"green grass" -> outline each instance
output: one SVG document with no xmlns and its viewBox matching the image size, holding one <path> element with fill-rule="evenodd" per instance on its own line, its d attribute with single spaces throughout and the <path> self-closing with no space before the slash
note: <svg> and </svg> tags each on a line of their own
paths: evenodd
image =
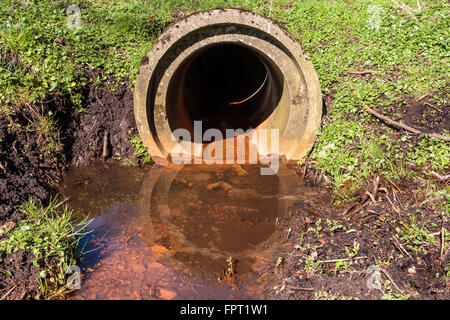
<svg viewBox="0 0 450 320">
<path fill-rule="evenodd" d="M 134 155 L 136 159 L 141 162 L 142 165 L 151 164 L 152 160 L 140 137 L 136 136 L 130 139 L 131 144 L 135 147 L 135 151 Z"/>
<path fill-rule="evenodd" d="M 321 1 L 311 0 L 300 1 L 278 0 L 271 1 L 253 0 L 228 1 L 224 0 L 195 1 L 167 0 L 152 1 L 140 0 L 86 0 L 79 3 L 81 28 L 69 28 L 67 24 L 67 8 L 74 2 L 63 0 L 23 1 L 3 0 L 0 11 L 0 110 L 11 112 L 28 104 L 45 104 L 57 93 L 69 98 L 78 111 L 83 112 L 90 107 L 83 104 L 80 92 L 88 80 L 85 75 L 86 70 L 100 71 L 94 82 L 99 84 L 111 74 L 119 83 L 128 78 L 132 88 L 142 58 L 163 30 L 178 17 L 197 11 L 221 7 L 233 7 L 251 10 L 279 21 L 297 38 L 309 56 L 317 71 L 323 92 L 331 97 L 327 116 L 311 156 L 317 168 L 328 176 L 337 201 L 348 201 L 354 199 L 357 190 L 370 184 L 371 177 L 379 172 L 393 181 L 411 175 L 406 165 L 407 161 L 421 166 L 427 171 L 433 170 L 444 173 L 448 170 L 450 144 L 423 136 L 416 140 L 403 131 L 399 140 L 405 144 L 401 146 L 390 137 L 394 131 L 363 110 L 365 106 L 375 107 L 396 121 L 406 108 L 405 96 L 415 100 L 426 95 L 431 103 L 445 112 L 448 106 L 449 34 L 449 5 L 440 0 L 421 1 L 422 7 L 419 12 L 416 0 L 396 1 L 412 8 L 411 13 L 399 8 L 390 0 L 366 0 L 354 1 L 332 0 Z M 50 140 L 47 152 L 58 152 L 59 142 Z M 352 75 L 352 71 L 370 70 L 374 72 L 364 77 Z M 41 135 L 58 138 L 55 130 L 49 129 Z M 44 114 L 43 124 L 35 124 L 37 128 L 47 128 Z M 378 28 L 373 26 L 378 16 L 379 22 Z M 142 154 L 137 142 L 137 153 Z"/>
<path fill-rule="evenodd" d="M 31 252 L 34 256 L 33 264 L 41 270 L 38 280 L 41 290 L 41 296 L 32 298 L 54 298 L 59 295 L 63 294 L 66 289 L 66 283 L 67 277 L 66 272 L 69 266 L 77 264 L 79 260 L 76 255 L 78 242 L 83 235 L 81 226 L 86 225 L 86 219 L 74 224 L 72 220 L 72 211 L 62 202 L 58 202 L 56 198 L 52 198 L 48 206 L 42 206 L 41 204 L 31 200 L 23 204 L 20 209 L 25 216 L 14 229 L 10 230 L 6 239 L 0 240 L 0 261 L 8 254 L 22 250 Z M 11 273 L 7 269 L 6 273 Z M 77 232 L 74 228 L 78 228 Z"/>
</svg>

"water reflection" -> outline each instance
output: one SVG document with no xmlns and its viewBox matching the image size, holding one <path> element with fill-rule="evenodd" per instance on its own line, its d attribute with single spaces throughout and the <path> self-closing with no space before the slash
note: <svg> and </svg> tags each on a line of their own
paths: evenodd
<svg viewBox="0 0 450 320">
<path fill-rule="evenodd" d="M 159 166 L 155 165 L 144 176 L 138 172 L 134 174 L 118 174 L 117 168 L 110 171 L 116 178 L 109 177 L 108 171 L 99 170 L 102 174 L 93 179 L 90 175 L 90 183 L 75 183 L 88 173 L 69 172 L 63 189 L 66 196 L 73 198 L 83 194 L 91 195 L 89 203 L 74 199 L 70 203 L 81 211 L 93 209 L 104 214 L 98 215 L 87 229 L 94 230 L 84 241 L 85 250 L 98 249 L 85 255 L 86 277 L 82 284 L 82 289 L 75 293 L 74 298 L 81 299 L 211 299 L 258 298 L 246 289 L 261 269 L 262 262 L 275 261 L 277 252 L 284 236 L 277 226 L 288 213 L 294 201 L 307 195 L 293 170 L 288 168 L 281 168 L 278 174 L 273 176 L 261 176 L 259 168 L 255 166 Z M 110 201 L 104 201 L 96 183 L 104 185 L 110 185 L 134 192 L 140 183 L 139 196 L 116 193 L 121 200 L 114 199 L 106 188 L 103 193 Z M 223 273 L 230 265 L 227 259 L 232 262 L 235 277 L 230 283 Z M 96 200 L 105 205 L 101 208 L 91 203 Z M 71 179 L 71 175 L 76 175 L 77 179 Z"/>
</svg>

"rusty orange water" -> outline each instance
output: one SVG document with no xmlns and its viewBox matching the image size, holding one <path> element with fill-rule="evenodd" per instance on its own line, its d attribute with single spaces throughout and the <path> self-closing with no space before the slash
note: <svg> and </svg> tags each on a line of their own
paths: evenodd
<svg viewBox="0 0 450 320">
<path fill-rule="evenodd" d="M 91 232 L 83 241 L 84 251 L 95 250 L 85 254 L 84 278 L 81 289 L 74 292 L 73 299 L 229 299 L 264 298 L 252 289 L 252 284 L 264 266 L 277 259 L 277 253 L 286 235 L 278 226 L 297 200 L 311 196 L 315 193 L 302 185 L 292 168 L 282 168 L 275 176 L 261 176 L 259 167 L 247 165 L 211 166 L 205 165 L 153 167 L 146 171 L 140 169 L 121 167 L 114 164 L 100 165 L 84 168 L 72 168 L 65 176 L 61 192 L 70 199 L 69 203 L 81 214 L 89 212 L 95 218 L 88 228 Z"/>
</svg>

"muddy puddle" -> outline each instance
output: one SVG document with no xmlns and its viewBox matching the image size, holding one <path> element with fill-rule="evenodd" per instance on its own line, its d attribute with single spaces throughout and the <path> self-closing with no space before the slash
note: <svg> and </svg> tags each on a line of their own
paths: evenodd
<svg viewBox="0 0 450 320">
<path fill-rule="evenodd" d="M 93 220 L 86 229 L 90 232 L 81 243 L 84 253 L 82 288 L 73 292 L 72 299 L 255 299 L 264 298 L 264 293 L 259 290 L 257 283 L 262 270 L 275 263 L 287 237 L 287 231 L 280 227 L 282 221 L 294 213 L 302 212 L 302 204 L 309 199 L 322 197 L 321 201 L 327 201 L 328 197 L 318 194 L 316 188 L 304 186 L 292 167 L 281 167 L 277 175 L 260 175 L 259 167 L 247 165 L 210 166 L 206 165 L 164 166 L 155 165 L 146 170 L 119 166 L 113 163 L 102 163 L 87 167 L 72 168 L 65 173 L 61 191 L 78 215 L 89 215 Z M 321 215 L 308 210 L 304 214 Z"/>
</svg>

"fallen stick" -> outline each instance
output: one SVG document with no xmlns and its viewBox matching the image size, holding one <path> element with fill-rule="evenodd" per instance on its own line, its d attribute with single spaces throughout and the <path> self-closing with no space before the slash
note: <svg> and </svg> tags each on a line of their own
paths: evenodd
<svg viewBox="0 0 450 320">
<path fill-rule="evenodd" d="M 349 74 L 353 74 L 360 75 L 369 74 L 378 73 L 381 71 L 371 70 L 364 70 L 362 71 L 348 71 Z"/>
<path fill-rule="evenodd" d="M 449 247 L 446 251 L 442 260 L 442 264 L 445 268 L 450 258 L 450 249 Z"/>
<path fill-rule="evenodd" d="M 379 174 L 375 177 L 374 181 L 374 185 L 372 193 L 366 192 L 361 200 L 361 201 L 360 205 L 355 208 L 357 209 L 352 209 L 356 207 L 352 207 L 346 211 L 348 214 L 357 212 L 364 208 L 370 203 L 369 199 L 371 200 L 375 199 L 375 202 L 378 194 L 380 181 L 380 177 Z M 368 196 L 371 195 L 370 197 Z"/>
<path fill-rule="evenodd" d="M 288 286 L 288 290 L 289 289 L 300 291 L 314 291 L 314 288 L 306 288 L 294 286 Z"/>
<path fill-rule="evenodd" d="M 274 265 L 272 265 L 266 268 L 257 275 L 254 280 L 256 280 L 260 277 L 265 273 L 271 269 L 274 268 Z"/>
<path fill-rule="evenodd" d="M 426 102 L 424 104 L 429 106 L 433 108 L 442 113 L 443 113 L 443 111 L 437 107 L 430 103 Z"/>
<path fill-rule="evenodd" d="M 356 260 L 367 259 L 366 255 L 361 257 L 349 258 L 338 259 L 328 260 L 317 261 L 320 263 L 330 263 L 341 262 L 345 261 Z"/>
<path fill-rule="evenodd" d="M 440 255 L 441 259 L 443 258 L 444 254 L 445 238 L 445 229 L 446 228 L 442 227 L 441 232 L 441 246 Z"/>
<path fill-rule="evenodd" d="M 434 171 L 430 172 L 437 178 L 440 180 L 445 181 L 443 180 L 448 180 L 450 179 L 450 175 L 444 175 L 446 176 L 441 175 L 438 173 Z"/>
<path fill-rule="evenodd" d="M 5 293 L 0 299 L 1 300 L 5 300 L 8 295 L 16 288 L 16 285 L 14 285 L 8 290 L 9 291 Z"/>
<path fill-rule="evenodd" d="M 367 106 L 366 105 L 366 110 L 373 115 L 378 118 L 398 128 L 400 128 L 415 134 L 426 134 L 430 137 L 436 139 L 440 139 L 446 141 L 450 141 L 450 137 L 435 133 L 427 133 L 411 127 L 403 123 L 395 121 L 379 113 Z"/>
<path fill-rule="evenodd" d="M 103 145 L 102 160 L 105 162 L 108 156 L 108 131 L 105 131 L 104 134 L 103 141 Z"/>
<path fill-rule="evenodd" d="M 394 281 L 387 271 L 383 270 L 385 269 L 379 268 L 380 272 L 381 270 L 391 282 L 398 291 L 402 294 L 405 292 L 399 288 Z"/>
<path fill-rule="evenodd" d="M 394 244 L 398 249 L 399 247 L 399 250 L 407 255 L 410 259 L 414 261 L 414 260 L 411 255 L 407 252 L 395 236 L 394 234 L 393 239 L 395 240 Z M 397 242 L 397 246 L 396 244 Z"/>
</svg>

